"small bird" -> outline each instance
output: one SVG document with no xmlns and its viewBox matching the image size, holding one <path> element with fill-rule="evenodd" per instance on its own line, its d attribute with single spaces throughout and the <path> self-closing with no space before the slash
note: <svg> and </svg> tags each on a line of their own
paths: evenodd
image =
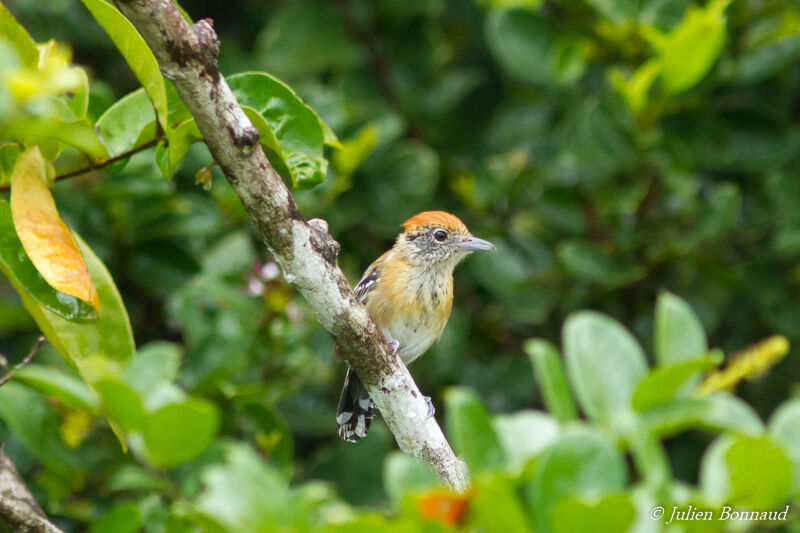
<svg viewBox="0 0 800 533">
<path fill-rule="evenodd" d="M 474 251 L 491 251 L 497 249 L 489 242 L 472 236 L 465 225 L 455 215 L 442 211 L 425 211 L 414 216 L 403 223 L 404 232 L 397 237 L 395 245 L 370 265 L 355 289 L 356 295 L 406 366 L 423 354 L 442 333 L 451 312 L 453 296 L 453 271 L 456 265 Z M 349 367 L 346 376 L 337 414 L 338 434 L 346 441 L 355 442 L 366 436 L 371 422 L 373 406 L 366 390 L 353 369 Z M 434 409 L 429 397 L 424 397 L 428 403 L 428 415 L 433 417 Z M 341 354 L 337 345 L 335 355 L 338 360 Z"/>
</svg>

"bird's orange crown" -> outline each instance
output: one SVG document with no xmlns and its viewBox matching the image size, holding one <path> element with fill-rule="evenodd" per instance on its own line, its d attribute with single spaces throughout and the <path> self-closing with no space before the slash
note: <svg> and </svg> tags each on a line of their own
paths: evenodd
<svg viewBox="0 0 800 533">
<path fill-rule="evenodd" d="M 406 233 L 413 233 L 418 229 L 426 226 L 437 225 L 457 233 L 468 233 L 467 228 L 460 219 L 453 215 L 444 211 L 426 211 L 420 213 L 405 221 L 402 225 Z"/>
</svg>

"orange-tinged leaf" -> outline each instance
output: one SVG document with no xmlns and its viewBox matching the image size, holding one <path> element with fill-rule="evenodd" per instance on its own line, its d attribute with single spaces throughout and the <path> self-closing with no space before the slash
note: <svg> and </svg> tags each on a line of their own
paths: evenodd
<svg viewBox="0 0 800 533">
<path fill-rule="evenodd" d="M 468 509 L 469 499 L 469 495 L 460 495 L 450 491 L 437 489 L 428 493 L 418 500 L 418 509 L 421 517 L 426 520 L 452 525 L 458 524 L 464 517 Z"/>
<path fill-rule="evenodd" d="M 47 186 L 47 163 L 42 156 L 38 147 L 33 147 L 22 153 L 17 160 L 11 178 L 11 207 L 14 226 L 26 252 L 36 268 L 46 281 L 57 290 L 84 300 L 99 311 L 100 304 L 98 295 L 89 275 L 85 262 L 71 231 L 59 216 L 53 197 Z"/>
</svg>

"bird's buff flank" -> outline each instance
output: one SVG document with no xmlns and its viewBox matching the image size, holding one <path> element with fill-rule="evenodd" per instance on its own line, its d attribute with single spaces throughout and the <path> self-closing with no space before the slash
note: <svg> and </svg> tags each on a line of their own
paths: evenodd
<svg viewBox="0 0 800 533">
<path fill-rule="evenodd" d="M 405 364 L 410 363 L 425 352 L 435 340 L 440 337 L 451 312 L 453 296 L 453 271 L 456 265 L 474 251 L 495 251 L 494 245 L 471 235 L 464 224 L 455 216 L 443 211 L 426 211 L 418 214 L 403 223 L 404 232 L 398 236 L 394 246 L 369 266 L 355 289 L 356 294 Z M 372 403 L 364 387 L 352 368 L 348 368 L 337 414 L 339 434 L 345 440 L 355 442 L 366 436 L 373 414 Z M 430 417 L 435 412 L 427 396 Z"/>
</svg>

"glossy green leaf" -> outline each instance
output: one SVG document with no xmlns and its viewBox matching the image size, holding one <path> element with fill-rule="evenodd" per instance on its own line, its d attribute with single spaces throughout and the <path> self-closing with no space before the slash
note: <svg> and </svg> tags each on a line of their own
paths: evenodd
<svg viewBox="0 0 800 533">
<path fill-rule="evenodd" d="M 550 51 L 552 36 L 550 26 L 545 18 L 540 14 L 526 10 L 511 9 L 492 12 L 487 16 L 485 31 L 489 47 L 501 67 L 515 78 L 534 85 L 546 85 L 552 82 L 552 73 L 554 69 L 554 59 Z"/>
<path fill-rule="evenodd" d="M 564 498 L 557 503 L 553 511 L 553 533 L 571 533 L 579 531 L 591 531 L 595 533 L 620 533 L 628 531 L 633 523 L 636 515 L 635 508 L 630 496 L 623 494 L 617 494 L 586 502 L 573 498 Z"/>
<path fill-rule="evenodd" d="M 768 429 L 769 434 L 773 441 L 783 446 L 793 464 L 792 489 L 795 494 L 800 494 L 800 399 L 794 398 L 786 401 L 779 406 L 769 420 Z"/>
<path fill-rule="evenodd" d="M 155 57 L 150 49 L 131 23 L 111 4 L 103 0 L 81 0 L 112 40 L 142 85 L 150 100 L 163 130 L 167 130 L 167 101 L 165 84 Z"/>
<path fill-rule="evenodd" d="M 632 405 L 635 410 L 642 411 L 666 403 L 676 397 L 682 387 L 701 372 L 713 368 L 714 364 L 710 358 L 706 357 L 698 359 L 685 360 L 667 367 L 654 368 L 636 388 L 632 398 Z"/>
<path fill-rule="evenodd" d="M 0 387 L 0 417 L 29 451 L 48 467 L 61 475 L 70 476 L 77 480 L 85 475 L 85 470 L 81 465 L 74 453 L 69 450 L 58 433 L 59 422 L 56 413 L 50 409 L 44 396 L 22 385 L 11 381 Z"/>
<path fill-rule="evenodd" d="M 447 435 L 455 452 L 463 456 L 471 471 L 476 475 L 479 471 L 501 468 L 505 462 L 504 454 L 498 438 L 491 425 L 487 411 L 478 396 L 471 390 L 459 387 L 448 389 L 445 395 Z"/>
<path fill-rule="evenodd" d="M 713 0 L 703 7 L 693 6 L 687 11 L 682 21 L 667 34 L 661 34 L 657 29 L 650 27 L 644 35 L 655 49 L 662 67 L 661 79 L 666 90 L 672 94 L 680 93 L 694 86 L 704 77 L 714 64 L 722 51 L 726 35 L 726 20 L 724 12 L 732 0 Z"/>
<path fill-rule="evenodd" d="M 384 461 L 383 472 L 384 486 L 388 494 L 394 502 L 399 502 L 407 495 L 412 493 L 431 489 L 442 485 L 426 465 L 419 460 L 409 455 L 396 451 L 390 453 Z"/>
<path fill-rule="evenodd" d="M 23 139 L 23 144 L 28 145 L 43 141 L 58 141 L 73 147 L 99 163 L 108 158 L 108 151 L 98 137 L 93 124 L 87 119 L 81 119 L 73 121 L 66 121 L 54 117 L 32 116 L 14 124 L 12 130 L 13 134 L 19 138 Z"/>
<path fill-rule="evenodd" d="M 11 282 L 15 289 L 19 292 L 23 292 L 40 306 L 57 316 L 73 322 L 92 322 L 98 319 L 98 312 L 88 303 L 74 296 L 58 291 L 45 281 L 28 257 L 17 234 L 13 222 L 10 206 L 7 201 L 0 200 L 0 269 Z"/>
<path fill-rule="evenodd" d="M 521 410 L 514 413 L 495 416 L 492 420 L 492 426 L 500 442 L 507 460 L 507 465 L 512 473 L 520 473 L 528 463 L 555 440 L 560 433 L 559 423 L 546 413 L 530 410 Z"/>
<path fill-rule="evenodd" d="M 32 69 L 36 69 L 39 61 L 39 54 L 35 42 L 25 28 L 17 22 L 17 21 L 2 3 L 0 3 L 0 36 L 7 40 L 16 50 L 22 60 L 24 66 Z"/>
<path fill-rule="evenodd" d="M 227 80 L 240 104 L 252 108 L 263 116 L 281 147 L 280 157 L 290 172 L 294 186 L 302 188 L 309 188 L 324 181 L 327 170 L 327 161 L 323 156 L 323 145 L 325 141 L 325 132 L 317 115 L 287 86 L 279 80 L 263 72 L 251 72 L 230 76 Z"/>
<path fill-rule="evenodd" d="M 626 469 L 624 459 L 615 446 L 599 433 L 593 430 L 579 428 L 563 435 L 539 456 L 534 467 L 534 478 L 525 487 L 526 496 L 537 526 L 536 531 L 547 532 L 553 531 L 556 505 L 565 497 L 578 498 L 593 498 L 618 492 L 624 488 L 626 480 Z"/>
<path fill-rule="evenodd" d="M 62 371 L 52 367 L 34 364 L 30 364 L 16 371 L 14 380 L 40 392 L 48 396 L 55 396 L 66 405 L 74 408 L 83 410 L 92 414 L 96 413 L 100 404 L 98 396 L 81 381 Z"/>
<path fill-rule="evenodd" d="M 162 468 L 171 468 L 192 460 L 205 450 L 217 434 L 220 422 L 220 413 L 215 405 L 200 399 L 189 399 L 182 402 L 168 404 L 147 415 L 144 425 L 143 434 L 149 457 L 153 464 Z"/>
<path fill-rule="evenodd" d="M 544 403 L 550 412 L 560 421 L 567 421 L 577 418 L 577 411 L 567 381 L 560 355 L 557 348 L 551 343 L 542 339 L 533 339 L 525 342 L 524 349 L 533 365 Z"/>
<path fill-rule="evenodd" d="M 616 320 L 596 312 L 583 311 L 572 315 L 566 321 L 562 331 L 564 352 L 568 377 L 583 410 L 591 418 L 612 427 L 621 423 L 621 414 L 631 410 L 631 399 L 636 386 L 646 377 L 647 367 L 644 354 L 637 340 Z"/>
<path fill-rule="evenodd" d="M 110 370 L 117 371 L 116 364 L 124 362 L 133 357 L 135 350 L 129 320 L 119 293 L 110 275 L 101 261 L 78 235 L 74 234 L 84 257 L 91 277 L 100 298 L 102 313 L 97 321 L 85 324 L 70 322 L 41 307 L 26 293 L 21 295 L 24 304 L 50 342 L 60 353 L 77 367 L 84 380 L 89 383 L 108 374 Z"/>
<path fill-rule="evenodd" d="M 668 292 L 661 292 L 656 303 L 655 324 L 655 356 L 661 366 L 667 366 L 692 359 L 696 359 L 709 351 L 705 332 L 699 320 L 686 301 Z"/>
<path fill-rule="evenodd" d="M 146 93 L 142 88 L 128 94 L 109 107 L 97 120 L 97 128 L 98 134 L 107 148 L 110 157 L 116 157 L 131 150 L 137 146 L 154 138 L 155 134 L 155 113 Z M 127 164 L 128 158 L 109 166 L 106 171 L 118 172 Z"/>
</svg>

